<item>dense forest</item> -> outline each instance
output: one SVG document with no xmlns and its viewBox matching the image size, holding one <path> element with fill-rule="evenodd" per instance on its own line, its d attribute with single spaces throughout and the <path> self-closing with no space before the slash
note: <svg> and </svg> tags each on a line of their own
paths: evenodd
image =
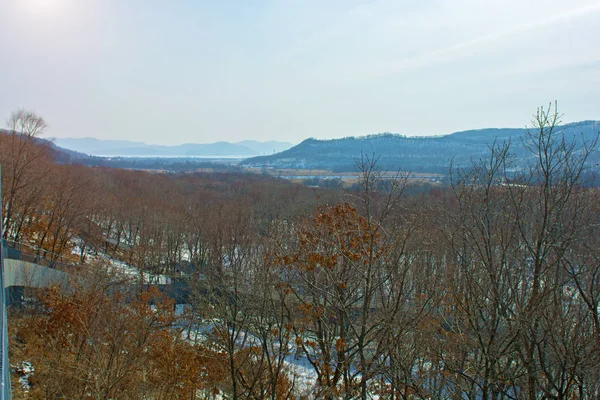
<svg viewBox="0 0 600 400">
<path fill-rule="evenodd" d="M 378 157 L 364 156 L 359 159 L 358 186 L 348 191 L 310 188 L 256 175 L 229 172 L 176 174 L 56 164 L 51 149 L 35 139 L 46 127 L 42 118 L 24 111 L 13 113 L 8 131 L 0 137 L 4 240 L 29 246 L 41 258 L 67 263 L 72 282 L 66 291 L 53 286 L 35 293 L 36 300 L 10 311 L 11 364 L 15 365 L 14 398 L 51 399 L 73 398 L 100 399 L 372 399 L 591 399 L 600 397 L 600 194 L 591 182 L 590 158 L 595 155 L 598 133 L 580 143 L 559 128 L 559 113 L 553 108 L 540 108 L 517 150 L 507 141 L 491 145 L 487 156 L 472 162 L 464 169 L 452 169 L 450 184 L 413 195 L 408 173 L 384 179 Z M 189 292 L 184 313 L 175 312 L 173 300 L 143 279 L 145 273 L 162 274 L 186 285 Z M 109 266 L 116 259 L 141 272 L 131 279 Z M 529 151 L 527 168 L 514 168 L 515 152 Z M 27 390 L 20 388 L 19 377 L 28 370 Z"/>
</svg>

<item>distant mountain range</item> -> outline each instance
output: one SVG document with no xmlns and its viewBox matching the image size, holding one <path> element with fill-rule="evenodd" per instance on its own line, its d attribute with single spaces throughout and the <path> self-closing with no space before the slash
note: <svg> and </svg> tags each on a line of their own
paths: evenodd
<svg viewBox="0 0 600 400">
<path fill-rule="evenodd" d="M 263 142 L 247 140 L 235 143 L 221 142 L 206 144 L 197 144 L 191 143 L 172 146 L 150 145 L 140 142 L 121 140 L 104 140 L 92 138 L 58 138 L 53 141 L 57 146 L 74 151 L 95 156 L 109 156 L 113 157 L 122 156 L 153 157 L 223 157 L 227 156 L 241 158 L 262 155 L 268 155 L 286 150 L 293 146 L 289 143 L 273 141 Z"/>
<path fill-rule="evenodd" d="M 472 161 L 487 158 L 490 153 L 489 147 L 495 140 L 499 143 L 510 140 L 512 144 L 512 152 L 518 165 L 523 165 L 533 156 L 523 147 L 523 139 L 527 129 L 485 129 L 464 131 L 437 137 L 410 137 L 387 133 L 375 135 L 329 140 L 308 139 L 289 149 L 277 154 L 250 158 L 241 162 L 240 166 L 259 167 L 310 169 L 326 169 L 336 171 L 352 171 L 356 169 L 355 161 L 362 154 L 377 156 L 379 168 L 394 170 L 400 169 L 414 172 L 447 173 L 451 160 L 457 167 L 468 167 Z M 564 125 L 556 129 L 563 131 L 566 137 L 579 143 L 583 140 L 590 142 L 595 140 L 600 130 L 600 121 L 583 121 Z M 600 152 L 597 148 L 589 162 L 597 167 L 600 160 Z"/>
<path fill-rule="evenodd" d="M 502 129 L 491 129 L 469 130 L 436 137 L 409 137 L 397 134 L 385 133 L 367 136 L 328 140 L 308 139 L 293 147 L 290 143 L 246 141 L 236 143 L 188 144 L 173 146 L 160 146 L 122 140 L 102 140 L 90 138 L 78 139 L 56 139 L 48 144 L 53 151 L 57 162 L 122 168 L 151 169 L 182 171 L 211 167 L 214 163 L 201 157 L 246 158 L 236 165 L 243 167 L 291 169 L 321 169 L 342 172 L 356 171 L 356 161 L 363 154 L 378 157 L 378 166 L 383 169 L 446 174 L 452 161 L 456 167 L 469 167 L 473 161 L 487 158 L 491 152 L 489 146 L 495 141 L 499 143 L 510 141 L 516 167 L 523 166 L 535 157 L 522 145 L 527 129 L 506 128 Z M 578 146 L 584 141 L 591 143 L 599 137 L 600 121 L 582 121 L 559 126 L 556 131 L 562 131 L 567 139 L 575 141 Z M 600 142 L 588 160 L 589 166 L 600 173 Z M 222 167 L 226 168 L 232 163 L 221 161 Z M 136 156 L 140 158 L 121 158 L 125 156 Z M 40 144 L 47 141 L 40 137 Z M 0 129 L 0 133 L 7 134 L 5 130 Z M 271 154 L 260 156 L 252 156 L 258 154 Z"/>
</svg>

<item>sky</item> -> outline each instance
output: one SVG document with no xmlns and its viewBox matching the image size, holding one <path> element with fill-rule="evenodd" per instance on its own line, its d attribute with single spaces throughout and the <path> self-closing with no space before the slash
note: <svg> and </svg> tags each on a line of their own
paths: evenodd
<svg viewBox="0 0 600 400">
<path fill-rule="evenodd" d="M 219 141 L 274 140 L 296 143 L 310 137 L 322 139 L 390 132 L 408 135 L 438 135 L 466 129 L 527 126 L 537 107 L 558 99 L 564 122 L 600 118 L 600 0 L 216 0 L 0 0 L 0 122 L 8 118 L 14 109 L 25 108 L 43 116 L 49 126 L 45 137 L 88 137 L 132 140 L 155 144 L 208 143 Z"/>
</svg>

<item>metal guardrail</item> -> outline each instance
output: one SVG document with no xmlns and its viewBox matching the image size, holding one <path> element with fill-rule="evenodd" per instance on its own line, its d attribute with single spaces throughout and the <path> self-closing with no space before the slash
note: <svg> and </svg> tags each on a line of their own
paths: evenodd
<svg viewBox="0 0 600 400">
<path fill-rule="evenodd" d="M 0 296 L 0 308 L 1 312 L 0 323 L 0 348 L 2 360 L 0 366 L 1 384 L 0 400 L 11 400 L 11 383 L 10 366 L 8 356 L 8 329 L 6 307 L 6 294 L 7 290 L 4 283 L 4 259 L 6 255 L 6 244 L 3 238 L 3 220 L 2 213 L 3 207 L 2 203 L 1 172 L 1 165 L 0 168 L 0 287 L 2 290 Z"/>
<path fill-rule="evenodd" d="M 5 240 L 0 240 L 0 287 L 2 288 L 2 292 L 0 296 L 0 307 L 2 312 L 1 321 L 1 328 L 0 332 L 1 338 L 1 353 L 2 357 L 1 370 L 1 374 L 2 378 L 1 387 L 2 392 L 1 397 L 2 400 L 11 400 L 11 383 L 10 366 L 8 356 L 8 329 L 6 307 L 6 290 L 4 283 L 4 259 L 6 252 Z M 2 229 L 0 228 L 0 236 L 2 233 Z M 0 220 L 0 227 L 2 222 Z"/>
</svg>

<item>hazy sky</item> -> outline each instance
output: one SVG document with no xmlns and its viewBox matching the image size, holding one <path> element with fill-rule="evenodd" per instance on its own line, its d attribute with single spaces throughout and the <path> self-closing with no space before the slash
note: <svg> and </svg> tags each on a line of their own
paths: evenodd
<svg viewBox="0 0 600 400">
<path fill-rule="evenodd" d="M 43 116 L 50 126 L 46 136 L 127 139 L 161 144 L 200 143 L 249 139 L 298 142 L 308 137 L 327 138 L 388 132 L 416 135 L 442 134 L 464 129 L 488 127 L 522 127 L 528 123 L 537 106 L 557 99 L 567 121 L 600 118 L 600 0 L 262 0 L 187 0 L 0 0 L 0 119 L 5 120 L 13 109 L 25 107 Z"/>
</svg>

